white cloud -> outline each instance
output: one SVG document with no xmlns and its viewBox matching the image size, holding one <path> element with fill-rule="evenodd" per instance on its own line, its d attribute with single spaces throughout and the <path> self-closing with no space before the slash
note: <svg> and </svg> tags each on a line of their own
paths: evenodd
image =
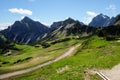
<svg viewBox="0 0 120 80">
<path fill-rule="evenodd" d="M 10 27 L 11 23 L 0 23 L 0 30 L 4 30 L 4 29 L 8 28 L 9 25 Z"/>
<path fill-rule="evenodd" d="M 87 17 L 85 17 L 85 22 L 83 23 L 88 24 L 89 24 L 96 15 L 97 17 L 97 13 L 91 11 L 87 11 L 87 13 L 86 11 Z"/>
<path fill-rule="evenodd" d="M 116 6 L 117 5 L 112 4 L 110 5 L 105 9 L 107 10 L 111 10 L 115 11 L 117 9 Z"/>
<path fill-rule="evenodd" d="M 89 16 L 94 17 L 98 14 L 96 13 L 91 11 L 87 11 L 86 14 Z"/>
<path fill-rule="evenodd" d="M 13 9 L 8 9 L 11 13 L 15 13 L 25 15 L 32 15 L 32 11 L 26 9 L 18 8 L 11 8 Z"/>
</svg>

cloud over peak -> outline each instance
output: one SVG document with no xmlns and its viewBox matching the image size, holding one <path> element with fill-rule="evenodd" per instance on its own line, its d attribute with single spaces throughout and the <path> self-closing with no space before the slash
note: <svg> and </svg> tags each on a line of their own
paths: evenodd
<svg viewBox="0 0 120 80">
<path fill-rule="evenodd" d="M 88 11 L 86 12 L 87 16 L 85 19 L 85 24 L 89 24 L 95 16 L 99 15 L 98 14 L 92 11 Z"/>
<path fill-rule="evenodd" d="M 32 15 L 32 11 L 30 10 L 19 8 L 12 8 L 7 10 L 11 12 L 11 13 L 15 13 L 25 15 Z"/>
<path fill-rule="evenodd" d="M 87 11 L 86 13 L 88 16 L 95 17 L 97 14 L 96 13 L 91 11 Z"/>
<path fill-rule="evenodd" d="M 8 26 L 12 25 L 10 24 L 12 23 L 0 23 L 0 31 L 5 29 L 9 27 Z"/>
</svg>

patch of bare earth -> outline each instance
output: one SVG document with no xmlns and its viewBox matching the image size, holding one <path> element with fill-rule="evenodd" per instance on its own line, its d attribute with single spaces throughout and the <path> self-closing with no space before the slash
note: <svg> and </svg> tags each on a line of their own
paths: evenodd
<svg viewBox="0 0 120 80">
<path fill-rule="evenodd" d="M 86 80 L 90 80 L 89 74 L 96 75 L 94 74 L 98 74 L 102 79 L 103 77 L 103 80 L 120 80 L 120 64 L 119 64 L 115 66 L 111 69 L 106 69 L 102 70 L 98 69 L 89 69 L 85 71 L 84 79 Z"/>
<path fill-rule="evenodd" d="M 120 80 L 120 64 L 117 65 L 111 69 L 103 70 L 100 71 L 105 75 L 111 80 Z"/>
<path fill-rule="evenodd" d="M 120 42 L 120 40 L 117 40 L 117 42 Z"/>
<path fill-rule="evenodd" d="M 69 70 L 69 66 L 67 65 L 64 67 L 59 68 L 55 71 L 57 71 L 57 73 L 63 73 L 65 71 Z"/>
</svg>

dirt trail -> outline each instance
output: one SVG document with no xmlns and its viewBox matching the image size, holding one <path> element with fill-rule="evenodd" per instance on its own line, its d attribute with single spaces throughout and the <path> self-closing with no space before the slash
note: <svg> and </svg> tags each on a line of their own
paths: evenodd
<svg viewBox="0 0 120 80">
<path fill-rule="evenodd" d="M 101 72 L 105 75 L 111 80 L 120 80 L 120 64 L 117 65 L 111 69 L 109 70 L 110 69 L 106 70 L 101 70 Z"/>
<path fill-rule="evenodd" d="M 13 72 L 0 75 L 0 79 L 3 79 L 7 78 L 18 75 L 30 72 L 37 69 L 50 64 L 60 60 L 67 57 L 72 55 L 74 50 L 79 46 L 81 45 L 77 45 L 77 46 L 72 47 L 66 52 L 62 55 L 53 60 L 47 62 L 34 67 L 23 70 Z"/>
</svg>

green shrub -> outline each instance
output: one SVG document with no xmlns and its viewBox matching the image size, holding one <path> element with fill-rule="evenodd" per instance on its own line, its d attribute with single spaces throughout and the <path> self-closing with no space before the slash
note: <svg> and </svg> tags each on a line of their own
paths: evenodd
<svg viewBox="0 0 120 80">
<path fill-rule="evenodd" d="M 114 36 L 106 36 L 106 39 L 107 41 L 116 40 L 116 37 Z"/>
<path fill-rule="evenodd" d="M 19 59 L 18 60 L 13 63 L 13 64 L 17 64 L 18 63 L 23 62 L 23 60 Z"/>
<path fill-rule="evenodd" d="M 51 46 L 49 43 L 41 43 L 41 44 L 43 48 L 47 48 Z"/>
<path fill-rule="evenodd" d="M 71 40 L 71 38 L 66 38 L 62 39 L 51 42 L 51 44 L 54 44 L 67 41 Z"/>
<path fill-rule="evenodd" d="M 8 64 L 10 62 L 6 61 L 3 61 L 2 64 Z"/>
<path fill-rule="evenodd" d="M 23 61 L 27 60 L 32 59 L 32 57 L 28 57 L 24 59 L 23 60 Z"/>
<path fill-rule="evenodd" d="M 32 57 L 28 57 L 24 59 L 19 59 L 12 64 L 16 64 L 21 62 L 26 61 L 30 59 L 32 59 Z"/>
</svg>

